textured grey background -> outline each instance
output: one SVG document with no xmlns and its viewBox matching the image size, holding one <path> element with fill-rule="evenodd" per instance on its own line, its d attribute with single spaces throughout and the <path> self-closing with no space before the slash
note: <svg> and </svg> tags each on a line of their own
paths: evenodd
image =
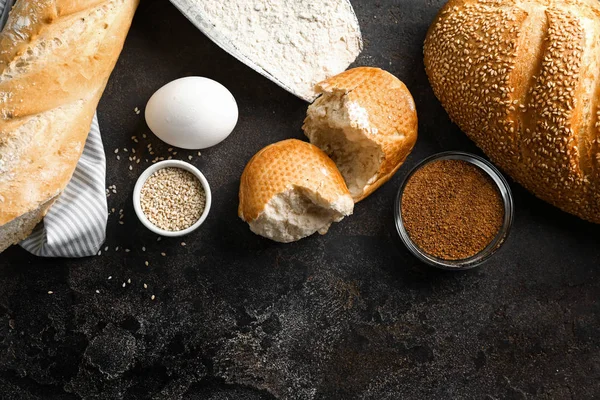
<svg viewBox="0 0 600 400">
<path fill-rule="evenodd" d="M 356 64 L 383 67 L 400 77 L 414 94 L 420 118 L 420 139 L 408 162 L 388 184 L 356 207 L 355 215 L 332 227 L 330 234 L 283 246 L 254 236 L 236 214 L 238 180 L 246 161 L 264 145 L 290 137 L 302 138 L 301 126 L 307 105 L 226 55 L 201 34 L 165 0 L 145 0 L 139 9 L 123 53 L 98 110 L 109 158 L 108 185 L 116 184 L 118 193 L 109 197 L 109 207 L 124 208 L 124 226 L 112 215 L 108 226 L 108 252 L 87 260 L 45 260 L 32 257 L 15 247 L 0 255 L 0 398 L 5 399 L 284 399 L 591 399 L 600 397 L 600 251 L 598 243 L 600 228 L 571 217 L 539 201 L 513 183 L 517 211 L 514 229 L 504 248 L 485 268 L 463 273 L 440 272 L 420 265 L 399 242 L 392 220 L 394 195 L 408 168 L 434 152 L 456 149 L 479 152 L 449 120 L 433 95 L 423 71 L 422 44 L 427 28 L 443 1 L 421 0 L 354 1 L 367 46 Z M 133 183 L 145 166 L 115 160 L 114 147 L 132 149 L 131 135 L 149 137 L 134 146 L 141 155 L 150 141 L 163 156 L 168 150 L 152 136 L 134 107 L 142 109 L 151 94 L 168 81 L 187 75 L 207 76 L 226 84 L 240 104 L 240 123 L 226 142 L 193 158 L 213 186 L 214 206 L 204 228 L 185 239 L 187 246 L 182 247 L 179 240 L 157 240 L 136 219 L 130 203 Z M 187 159 L 188 152 L 181 151 L 176 157 Z"/>
</svg>

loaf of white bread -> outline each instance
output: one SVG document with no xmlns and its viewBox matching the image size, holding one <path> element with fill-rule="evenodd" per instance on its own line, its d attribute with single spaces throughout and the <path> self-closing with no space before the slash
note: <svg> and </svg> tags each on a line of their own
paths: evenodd
<svg viewBox="0 0 600 400">
<path fill-rule="evenodd" d="M 69 182 L 83 149 L 95 110 L 121 50 L 139 0 L 20 0 L 16 4 L 0 37 L 0 252 L 28 236 Z"/>
<path fill-rule="evenodd" d="M 303 128 L 311 144 L 292 139 L 268 146 L 256 154 L 247 165 L 242 175 L 239 196 L 239 216 L 250 225 L 251 230 L 260 235 L 279 242 L 295 241 L 318 232 L 325 234 L 332 222 L 338 222 L 353 212 L 354 203 L 362 200 L 391 178 L 412 150 L 417 138 L 418 123 L 414 101 L 407 87 L 392 74 L 377 68 L 362 67 L 349 70 L 320 83 L 316 89 L 322 95 L 309 107 Z"/>
<path fill-rule="evenodd" d="M 426 70 L 435 93 L 453 121 L 501 168 L 538 197 L 568 212 L 595 223 L 600 223 L 600 2 L 596 0 L 571 0 L 567 1 L 523 0 L 486 1 L 482 0 L 450 0 L 434 20 L 427 35 L 424 50 Z"/>
</svg>

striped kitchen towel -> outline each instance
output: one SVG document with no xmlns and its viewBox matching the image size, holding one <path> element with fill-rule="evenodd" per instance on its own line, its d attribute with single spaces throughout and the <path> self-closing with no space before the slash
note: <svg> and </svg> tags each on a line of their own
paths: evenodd
<svg viewBox="0 0 600 400">
<path fill-rule="evenodd" d="M 105 188 L 105 178 L 106 160 L 98 123 L 97 116 L 95 116 L 81 157 L 69 183 L 59 198 L 49 210 L 43 221 L 29 237 L 20 243 L 23 248 L 36 255 L 46 257 L 82 257 L 96 255 L 105 239 L 108 212 Z"/>
<path fill-rule="evenodd" d="M 105 239 L 107 220 L 107 203 L 105 191 L 105 180 L 106 160 L 98 123 L 97 116 L 95 116 L 81 157 L 71 180 L 59 198 L 49 210 L 44 219 L 29 237 L 20 243 L 24 249 L 38 256 L 49 257 L 82 257 L 96 255 Z M 4 9 L 13 5 L 15 0 L 0 0 L 0 13 L 3 14 Z M 2 18 L 1 23 L 7 19 Z"/>
</svg>

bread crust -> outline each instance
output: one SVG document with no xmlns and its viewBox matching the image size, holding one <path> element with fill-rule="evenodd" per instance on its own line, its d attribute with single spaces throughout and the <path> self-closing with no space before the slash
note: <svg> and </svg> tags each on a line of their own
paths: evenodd
<svg viewBox="0 0 600 400">
<path fill-rule="evenodd" d="M 38 0 L 17 2 L 4 29 L 0 34 L 0 239 L 4 239 L 3 227 L 10 222 L 36 209 L 59 195 L 69 182 L 83 149 L 96 107 L 121 50 L 139 0 Z M 22 232 L 18 237 L 25 237 L 31 232 Z"/>
<path fill-rule="evenodd" d="M 318 84 L 315 90 L 321 94 L 333 94 L 340 91 L 345 97 L 344 101 L 354 103 L 366 111 L 370 128 L 365 135 L 380 148 L 383 155 L 382 161 L 374 179 L 364 189 L 360 195 L 354 197 L 355 203 L 363 200 L 391 178 L 398 170 L 412 150 L 416 142 L 418 133 L 418 119 L 414 100 L 406 85 L 393 75 L 388 72 L 378 68 L 366 67 L 358 67 L 344 72 Z M 314 127 L 314 123 L 308 116 L 304 123 L 303 129 L 310 139 L 310 130 L 319 129 Z"/>
<path fill-rule="evenodd" d="M 268 203 L 276 195 L 281 194 L 290 189 L 304 189 L 318 194 L 324 203 L 336 204 L 342 196 L 350 196 L 344 180 L 333 161 L 323 152 L 312 144 L 295 139 L 288 139 L 267 146 L 254 155 L 247 164 L 242 174 L 240 182 L 238 215 L 244 221 L 251 222 L 257 219 Z"/>
<path fill-rule="evenodd" d="M 502 2 L 478 0 L 450 0 L 440 12 L 429 29 L 424 46 L 425 67 L 434 91 L 451 118 L 495 163 L 536 196 L 568 212 L 595 223 L 600 223 L 600 123 L 600 3 L 594 0 L 506 0 Z"/>
</svg>

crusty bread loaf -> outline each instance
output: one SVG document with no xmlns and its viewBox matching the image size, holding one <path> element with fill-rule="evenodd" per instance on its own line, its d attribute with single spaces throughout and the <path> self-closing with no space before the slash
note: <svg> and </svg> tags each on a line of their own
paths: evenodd
<svg viewBox="0 0 600 400">
<path fill-rule="evenodd" d="M 17 2 L 4 29 L 0 34 L 0 251 L 26 237 L 45 214 L 47 210 L 67 185 L 82 152 L 96 107 L 125 40 L 138 0 L 38 0 Z"/>
<path fill-rule="evenodd" d="M 414 100 L 406 86 L 392 74 L 377 68 L 360 67 L 346 71 L 317 85 L 317 91 L 322 94 L 308 109 L 303 128 L 311 143 L 319 147 L 333 159 L 343 176 L 353 198 L 357 202 L 365 198 L 393 176 L 411 151 L 417 139 L 418 122 Z"/>
<path fill-rule="evenodd" d="M 254 155 L 245 168 L 241 178 L 239 194 L 239 216 L 250 225 L 251 230 L 255 233 L 273 240 L 285 243 L 295 241 L 318 232 L 322 234 L 326 233 L 332 222 L 338 222 L 346 216 L 352 214 L 354 204 L 342 177 L 331 159 L 314 145 L 294 139 L 289 139 L 267 146 Z"/>
<path fill-rule="evenodd" d="M 435 93 L 452 119 L 497 164 L 517 181 L 540 198 L 586 220 L 600 224 L 600 3 L 596 0 L 516 0 L 494 1 L 472 0 L 450 0 L 434 21 L 427 35 L 424 48 L 426 70 Z"/>
</svg>

